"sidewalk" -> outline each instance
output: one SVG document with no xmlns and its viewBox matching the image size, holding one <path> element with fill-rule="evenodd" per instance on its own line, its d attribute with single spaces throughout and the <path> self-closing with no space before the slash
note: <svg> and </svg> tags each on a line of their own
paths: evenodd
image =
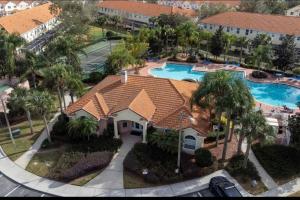
<svg viewBox="0 0 300 200">
<path fill-rule="evenodd" d="M 261 177 L 261 180 L 268 189 L 269 190 L 273 189 L 278 187 L 278 186 L 272 178 L 265 170 L 261 165 L 255 156 L 252 150 L 253 149 L 250 149 L 249 156 L 249 160 L 253 163 L 256 168 L 258 172 L 260 177 Z M 242 151 L 245 152 L 246 150 L 247 142 L 246 144 L 246 139 L 245 139 L 242 145 Z"/>
<path fill-rule="evenodd" d="M 235 183 L 238 189 L 239 189 L 243 196 L 250 196 L 227 172 L 223 170 L 216 171 L 214 173 L 204 177 L 183 182 L 174 184 L 156 187 L 149 188 L 133 189 L 110 189 L 87 187 L 86 186 L 82 187 L 72 185 L 50 180 L 45 178 L 40 177 L 26 171 L 22 168 L 16 164 L 3 154 L 3 152 L 1 148 L 0 163 L 0 170 L 3 174 L 22 185 L 35 190 L 54 195 L 58 196 L 71 197 L 90 197 L 94 196 L 101 197 L 113 197 L 117 196 L 122 197 L 131 197 L 135 196 L 139 197 L 148 196 L 156 197 L 165 196 L 176 196 L 185 194 L 193 192 L 200 190 L 209 183 L 210 179 L 215 176 L 225 176 L 231 181 Z"/>
<path fill-rule="evenodd" d="M 296 179 L 291 181 L 278 187 L 263 193 L 257 196 L 262 197 L 273 197 L 271 196 L 284 197 L 289 196 L 295 193 L 300 191 L 300 178 L 298 178 Z"/>
<path fill-rule="evenodd" d="M 123 162 L 125 158 L 128 153 L 132 148 L 134 144 L 141 140 L 141 137 L 128 134 L 129 135 L 122 135 L 122 141 L 123 143 L 118 153 L 116 153 L 114 157 L 110 163 L 106 168 L 104 171 L 103 171 L 97 176 L 86 184 L 85 186 L 87 186 L 95 188 L 103 188 L 108 189 L 106 188 L 115 189 L 124 189 L 123 176 Z"/>
</svg>

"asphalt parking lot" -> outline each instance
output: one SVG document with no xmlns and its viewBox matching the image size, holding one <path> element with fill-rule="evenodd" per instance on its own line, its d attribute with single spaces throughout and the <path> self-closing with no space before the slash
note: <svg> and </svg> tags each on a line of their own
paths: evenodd
<svg viewBox="0 0 300 200">
<path fill-rule="evenodd" d="M 25 187 L 11 180 L 0 173 L 0 196 L 3 197 L 52 197 L 52 195 L 42 193 Z"/>
<path fill-rule="evenodd" d="M 87 55 L 80 54 L 79 56 L 81 61 L 81 66 L 84 72 L 99 71 L 101 71 L 102 67 L 106 60 L 108 55 L 110 54 L 110 45 L 108 41 L 104 41 L 97 43 L 90 46 L 84 49 Z M 112 50 L 113 48 L 118 42 L 119 41 L 111 41 L 111 46 Z"/>
<path fill-rule="evenodd" d="M 181 196 L 182 197 L 216 197 L 210 192 L 211 191 L 207 188 L 200 190 L 196 192 L 186 194 Z"/>
</svg>

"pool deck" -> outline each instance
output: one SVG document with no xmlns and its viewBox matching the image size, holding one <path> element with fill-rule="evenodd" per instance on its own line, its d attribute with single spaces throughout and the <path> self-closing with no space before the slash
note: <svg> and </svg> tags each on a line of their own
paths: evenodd
<svg viewBox="0 0 300 200">
<path fill-rule="evenodd" d="M 295 87 L 300 89 L 300 81 L 298 80 L 285 77 L 279 79 L 268 73 L 268 77 L 264 79 L 256 79 L 249 75 L 256 70 L 241 67 L 233 66 L 235 65 L 217 64 L 213 64 L 191 63 L 174 62 L 172 61 L 168 62 L 165 58 L 156 62 L 146 62 L 146 67 L 140 69 L 139 71 L 139 75 L 144 76 L 153 76 L 149 73 L 151 69 L 160 67 L 166 62 L 170 63 L 183 64 L 187 64 L 193 66 L 194 66 L 192 70 L 202 72 L 213 72 L 218 70 L 222 70 L 241 71 L 245 73 L 246 79 L 250 80 L 251 81 L 262 83 L 275 83 L 284 84 Z M 280 111 L 277 109 L 283 108 L 281 107 L 268 105 L 260 102 L 256 101 L 256 107 L 260 107 L 264 112 L 270 112 L 274 109 Z M 294 109 L 294 113 L 300 112 L 300 109 Z"/>
</svg>

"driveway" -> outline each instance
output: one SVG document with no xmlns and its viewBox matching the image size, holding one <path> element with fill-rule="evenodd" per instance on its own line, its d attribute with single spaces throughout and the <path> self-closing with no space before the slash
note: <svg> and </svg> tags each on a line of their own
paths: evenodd
<svg viewBox="0 0 300 200">
<path fill-rule="evenodd" d="M 97 176 L 86 184 L 85 186 L 96 188 L 109 189 L 124 189 L 123 178 L 123 162 L 128 152 L 133 148 L 134 144 L 141 141 L 141 138 L 142 137 L 128 134 L 125 135 L 123 133 L 121 136 L 123 144 L 122 145 L 118 152 L 114 156 L 112 160 L 105 170 L 103 171 Z"/>
</svg>

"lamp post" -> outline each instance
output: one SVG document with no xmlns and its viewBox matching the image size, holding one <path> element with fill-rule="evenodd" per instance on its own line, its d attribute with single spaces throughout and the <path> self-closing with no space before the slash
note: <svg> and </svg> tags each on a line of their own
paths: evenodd
<svg viewBox="0 0 300 200">
<path fill-rule="evenodd" d="M 13 137 L 9 121 L 7 115 L 6 110 L 6 106 L 3 99 L 2 95 L 0 95 L 0 99 L 2 104 L 3 109 L 6 122 L 9 132 L 9 134 L 13 144 L 15 145 L 13 146 L 17 145 L 15 143 L 15 141 Z"/>
<path fill-rule="evenodd" d="M 177 168 L 176 167 L 175 173 L 179 174 L 178 173 L 180 172 L 181 156 L 182 137 L 183 121 L 184 119 L 188 119 L 191 123 L 194 123 L 195 121 L 195 119 L 190 116 L 186 115 L 185 114 L 182 110 L 179 115 L 180 125 L 179 134 L 178 151 Z"/>
</svg>

